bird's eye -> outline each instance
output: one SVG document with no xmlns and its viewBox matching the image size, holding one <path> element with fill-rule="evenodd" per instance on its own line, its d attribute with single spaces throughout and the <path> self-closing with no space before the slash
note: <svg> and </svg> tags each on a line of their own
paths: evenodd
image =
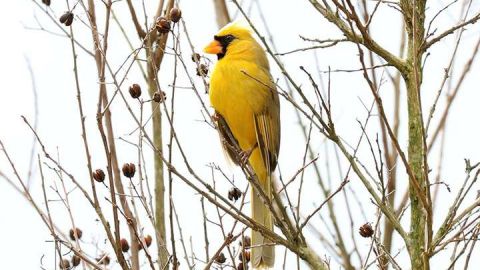
<svg viewBox="0 0 480 270">
<path fill-rule="evenodd" d="M 232 42 L 230 41 L 234 40 L 235 37 L 232 35 L 227 35 L 226 34 L 225 39 L 227 42 Z"/>
</svg>

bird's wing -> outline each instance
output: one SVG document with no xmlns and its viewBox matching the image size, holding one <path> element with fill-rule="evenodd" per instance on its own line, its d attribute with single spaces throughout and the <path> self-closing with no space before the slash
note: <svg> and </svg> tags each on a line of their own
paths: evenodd
<svg viewBox="0 0 480 270">
<path fill-rule="evenodd" d="M 215 111 L 215 113 L 217 120 L 218 129 L 222 145 L 225 151 L 228 155 L 230 159 L 234 164 L 239 165 L 240 163 L 238 159 L 238 155 L 235 150 L 235 147 L 238 147 L 238 142 L 236 138 L 234 136 L 224 117 L 217 111 Z"/>
<path fill-rule="evenodd" d="M 264 110 L 254 115 L 255 130 L 258 144 L 259 147 L 268 172 L 270 172 L 274 170 L 277 164 L 280 144 L 280 108 L 278 94 L 273 83 L 268 86 L 269 96 L 266 101 Z"/>
</svg>

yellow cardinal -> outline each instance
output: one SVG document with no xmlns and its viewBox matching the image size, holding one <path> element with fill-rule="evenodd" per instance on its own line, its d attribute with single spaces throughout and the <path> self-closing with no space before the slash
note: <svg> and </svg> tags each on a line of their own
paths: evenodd
<svg viewBox="0 0 480 270">
<path fill-rule="evenodd" d="M 272 174 L 277 164 L 280 142 L 280 111 L 278 94 L 271 79 L 268 60 L 263 49 L 253 37 L 249 29 L 237 23 L 232 23 L 225 26 L 214 36 L 214 40 L 205 48 L 204 52 L 217 55 L 218 60 L 211 75 L 210 88 L 209 92 L 211 104 L 215 110 L 215 117 L 219 123 L 219 129 L 224 145 L 225 150 L 236 164 L 249 161 L 258 178 L 260 186 L 270 200 L 272 196 Z M 271 268 L 274 264 L 274 245 L 258 232 L 252 231 L 252 243 L 251 259 L 253 267 L 259 269 Z M 258 192 L 252 188 L 251 202 L 252 208 L 252 219 L 273 231 L 273 223 L 272 216 Z M 242 150 L 239 156 L 232 148 L 234 141 Z"/>
</svg>

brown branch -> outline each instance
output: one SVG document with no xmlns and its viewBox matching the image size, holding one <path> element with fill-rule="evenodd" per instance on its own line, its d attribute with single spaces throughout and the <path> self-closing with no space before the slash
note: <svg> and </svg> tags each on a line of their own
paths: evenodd
<svg viewBox="0 0 480 270">
<path fill-rule="evenodd" d="M 288 80 L 300 95 L 302 99 L 319 121 L 328 134 L 327 137 L 335 143 L 341 150 L 344 155 L 352 166 L 353 169 L 362 181 L 365 186 L 374 199 L 382 209 L 395 226 L 399 233 L 404 239 L 409 238 L 397 220 L 392 209 L 384 205 L 376 192 L 364 175 L 358 166 L 357 162 L 353 156 L 348 151 L 343 143 L 335 132 L 331 123 L 326 123 L 311 104 L 298 85 L 293 80 L 277 57 L 275 55 L 265 40 L 265 38 L 261 35 L 240 6 L 236 0 L 233 0 L 234 3 L 248 22 L 254 31 L 258 36 L 269 53 Z M 307 254 L 303 253 L 302 256 L 312 267 L 321 267 L 317 264 L 316 257 L 309 256 L 314 254 Z M 310 248 L 306 247 L 304 248 L 308 249 Z"/>
<path fill-rule="evenodd" d="M 343 33 L 348 40 L 354 43 L 358 43 L 364 46 L 378 55 L 390 64 L 398 69 L 402 73 L 406 71 L 406 63 L 400 58 L 394 55 L 373 40 L 365 30 L 361 35 L 356 34 L 345 22 L 345 21 L 340 18 L 337 13 L 332 10 L 328 7 L 322 5 L 318 2 L 314 0 L 309 0 L 316 10 L 322 14 L 327 20 L 337 26 L 338 29 L 343 32 Z"/>
<path fill-rule="evenodd" d="M 349 182 L 347 178 L 346 180 L 342 181 L 342 182 L 337 189 L 326 198 L 310 215 L 306 217 L 304 222 L 298 227 L 300 227 L 300 231 L 306 226 L 311 218 L 319 211 L 320 211 L 323 206 L 329 201 L 338 193 L 342 190 L 343 190 L 343 187 Z"/>
<path fill-rule="evenodd" d="M 131 13 L 131 18 L 137 32 L 137 34 L 143 41 L 144 37 L 145 39 L 146 33 L 139 22 L 138 19 L 137 15 L 131 0 L 128 0 L 126 1 L 129 9 L 130 15 Z"/>
<path fill-rule="evenodd" d="M 114 137 L 111 114 L 110 110 L 107 108 L 104 115 L 101 114 L 102 103 L 105 108 L 108 104 L 108 100 L 105 82 L 105 66 L 107 61 L 105 55 L 107 50 L 109 26 L 111 11 L 112 1 L 110 0 L 106 4 L 105 29 L 103 35 L 103 45 L 101 45 L 99 35 L 96 19 L 95 6 L 93 0 L 88 0 L 88 8 L 81 3 L 88 15 L 95 51 L 95 60 L 100 83 L 99 96 L 99 100 L 97 108 L 97 125 L 101 135 L 108 164 L 108 176 L 110 184 L 110 188 L 114 221 L 116 243 L 120 243 L 120 238 L 118 212 L 116 201 L 115 187 L 120 194 L 125 194 L 121 180 L 119 167 L 116 152 L 116 147 Z M 120 200 L 123 210 L 132 222 L 128 227 L 130 232 L 130 239 L 133 244 L 136 238 L 135 220 L 131 212 L 124 196 L 120 196 Z M 114 249 L 122 269 L 128 269 L 128 266 L 119 244 L 115 244 Z M 132 244 L 132 249 L 131 256 L 133 269 L 139 269 L 138 247 Z M 103 117 L 105 117 L 105 123 L 107 132 L 104 131 Z"/>
<path fill-rule="evenodd" d="M 433 45 L 441 40 L 445 37 L 453 33 L 457 30 L 466 26 L 470 24 L 475 24 L 480 18 L 480 12 L 470 19 L 451 28 L 447 30 L 435 37 L 428 41 L 423 45 L 422 50 L 425 51 Z"/>
<path fill-rule="evenodd" d="M 224 26 L 230 22 L 231 20 L 226 4 L 225 0 L 213 0 L 215 11 L 217 23 L 218 27 L 220 28 Z"/>
<path fill-rule="evenodd" d="M 313 46 L 295 49 L 289 51 L 278 53 L 275 54 L 281 56 L 282 56 L 298 52 L 303 52 L 311 50 L 319 49 L 323 48 L 327 48 L 332 47 L 338 44 L 338 43 L 348 41 L 347 39 L 337 39 L 335 40 L 328 40 L 320 42 L 322 43 L 327 43 L 325 44 L 315 45 Z"/>
<path fill-rule="evenodd" d="M 6 147 L 0 139 L 0 148 L 4 154 L 8 161 L 10 166 L 12 169 L 15 176 L 19 182 L 22 187 L 22 193 L 29 202 L 33 207 L 38 214 L 49 230 L 54 240 L 59 242 L 80 257 L 89 265 L 95 269 L 102 270 L 102 269 L 98 264 L 94 262 L 87 256 L 82 252 L 66 241 L 61 240 L 60 235 L 66 240 L 65 234 L 61 233 L 59 229 L 43 211 L 33 198 L 30 193 L 25 183 L 20 176 L 17 170 L 13 161 L 8 153 Z M 35 138 L 40 142 L 38 136 L 33 129 L 33 127 L 23 118 L 27 124 L 34 134 Z M 49 155 L 46 153 L 47 158 L 51 159 Z M 88 196 L 85 190 L 83 190 L 85 195 Z M 43 150 L 45 149 L 43 145 L 41 145 Z M 78 182 L 74 183 L 78 186 Z"/>
<path fill-rule="evenodd" d="M 103 214 L 98 198 L 95 185 L 95 182 L 92 176 L 93 168 L 92 170 L 91 158 L 87 139 L 87 135 L 85 125 L 85 118 L 83 112 L 83 108 L 80 90 L 80 87 L 78 73 L 77 56 L 75 44 L 79 45 L 75 40 L 74 35 L 73 28 L 69 26 L 70 32 L 69 36 L 71 43 L 72 53 L 74 69 L 74 74 L 77 96 L 77 100 L 79 109 L 79 113 L 82 131 L 82 138 L 84 146 L 86 156 L 87 160 L 87 166 L 88 170 L 87 175 L 89 175 L 93 196 L 93 202 L 85 190 L 74 180 L 73 176 L 69 175 L 73 182 L 80 188 L 87 199 L 91 204 L 95 210 L 101 222 L 109 240 L 113 248 L 117 247 L 116 242 L 111 233 L 109 224 Z M 41 145 L 43 151 L 47 157 L 51 159 L 49 155 L 46 153 L 45 148 L 39 139 L 34 130 L 26 120 L 24 117 L 23 119 L 32 130 L 32 131 Z M 56 163 L 57 167 L 60 164 Z"/>
<path fill-rule="evenodd" d="M 469 59 L 465 65 L 461 74 L 455 86 L 451 92 L 447 96 L 447 103 L 441 115 L 440 120 L 438 125 L 431 136 L 430 141 L 428 144 L 428 150 L 432 149 L 433 146 L 437 140 L 439 134 L 445 127 L 450 110 L 451 107 L 458 93 L 461 88 L 466 77 L 469 73 L 476 57 L 480 49 L 480 38 L 479 38 Z"/>
<path fill-rule="evenodd" d="M 159 261 L 158 262 L 160 269 L 166 268 L 169 262 L 169 255 L 166 247 L 166 243 L 165 204 L 164 166 L 162 160 L 154 153 L 155 191 L 155 227 L 157 234 L 157 249 Z M 152 99 L 156 92 L 161 92 L 158 74 L 163 58 L 165 51 L 166 43 L 169 33 L 158 35 L 157 31 L 153 27 L 147 34 L 144 43 L 145 43 L 147 59 L 147 83 L 150 96 Z M 152 114 L 153 140 L 154 146 L 162 152 L 163 150 L 162 125 L 162 117 L 161 110 L 156 108 L 156 103 L 152 101 Z M 169 0 L 164 10 L 164 0 L 159 0 L 153 21 L 156 22 L 159 17 L 174 6 L 174 0 Z"/>
<path fill-rule="evenodd" d="M 222 244 L 217 250 L 210 260 L 209 260 L 204 268 L 204 270 L 207 270 L 211 268 L 211 266 L 219 256 L 223 249 L 235 241 L 238 237 L 244 233 L 245 229 L 244 229 L 239 233 L 235 235 L 235 236 L 231 234 L 227 235 L 227 236 Z"/>
</svg>

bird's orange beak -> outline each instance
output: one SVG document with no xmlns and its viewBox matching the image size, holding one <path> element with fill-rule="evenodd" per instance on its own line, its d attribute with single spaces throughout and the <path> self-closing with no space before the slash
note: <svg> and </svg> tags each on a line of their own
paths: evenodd
<svg viewBox="0 0 480 270">
<path fill-rule="evenodd" d="M 219 41 L 215 40 L 214 40 L 205 47 L 203 51 L 206 53 L 211 54 L 219 54 L 221 53 L 223 49 L 222 46 Z"/>
</svg>

